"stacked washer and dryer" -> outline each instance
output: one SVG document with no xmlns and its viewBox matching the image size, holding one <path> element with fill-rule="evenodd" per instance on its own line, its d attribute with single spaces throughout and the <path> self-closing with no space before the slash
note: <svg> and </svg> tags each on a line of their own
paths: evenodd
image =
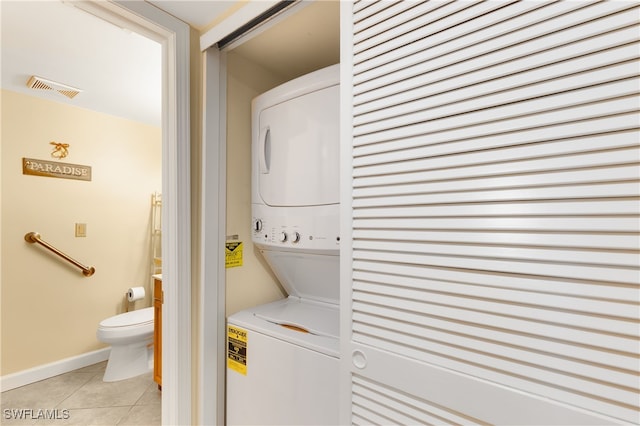
<svg viewBox="0 0 640 426">
<path fill-rule="evenodd" d="M 255 98 L 252 103 L 252 239 L 289 295 L 286 299 L 244 310 L 228 317 L 227 388 L 227 424 L 277 424 L 338 424 L 339 319 L 339 65 L 334 65 L 298 78 L 275 88 Z"/>
</svg>

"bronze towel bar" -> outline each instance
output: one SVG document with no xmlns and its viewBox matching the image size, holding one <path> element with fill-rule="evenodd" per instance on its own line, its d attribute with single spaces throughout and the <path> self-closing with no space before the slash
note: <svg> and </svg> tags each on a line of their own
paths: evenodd
<svg viewBox="0 0 640 426">
<path fill-rule="evenodd" d="M 92 276 L 95 272 L 95 268 L 85 266 L 41 239 L 41 235 L 36 232 L 30 232 L 25 235 L 24 239 L 30 243 L 37 243 L 39 244 L 81 269 L 84 276 L 88 277 Z"/>
</svg>

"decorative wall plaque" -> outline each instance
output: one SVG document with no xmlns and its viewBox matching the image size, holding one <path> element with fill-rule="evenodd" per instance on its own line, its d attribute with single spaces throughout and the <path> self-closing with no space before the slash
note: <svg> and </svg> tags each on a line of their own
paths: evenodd
<svg viewBox="0 0 640 426">
<path fill-rule="evenodd" d="M 65 143 L 60 143 L 53 141 L 49 143 L 54 146 L 54 148 L 51 154 L 53 158 L 61 159 L 67 157 L 68 153 L 68 149 L 70 145 Z"/>
<path fill-rule="evenodd" d="M 61 178 L 78 180 L 91 181 L 91 167 L 89 166 L 40 160 L 27 158 L 23 158 L 23 174 L 28 175 Z"/>
</svg>

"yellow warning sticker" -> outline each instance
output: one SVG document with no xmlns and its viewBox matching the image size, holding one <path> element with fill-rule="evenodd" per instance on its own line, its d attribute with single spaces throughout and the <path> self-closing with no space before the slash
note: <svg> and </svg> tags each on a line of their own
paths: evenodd
<svg viewBox="0 0 640 426">
<path fill-rule="evenodd" d="M 243 242 L 226 242 L 225 247 L 225 262 L 226 268 L 242 266 L 243 262 Z"/>
<path fill-rule="evenodd" d="M 228 325 L 227 332 L 227 341 L 228 345 L 227 356 L 227 364 L 228 368 L 244 375 L 247 375 L 247 331 L 232 325 Z"/>
</svg>

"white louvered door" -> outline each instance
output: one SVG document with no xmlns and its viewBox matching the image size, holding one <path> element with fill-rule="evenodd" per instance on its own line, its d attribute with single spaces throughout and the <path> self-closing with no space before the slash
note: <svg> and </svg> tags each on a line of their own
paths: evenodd
<svg viewBox="0 0 640 426">
<path fill-rule="evenodd" d="M 342 367 L 351 401 L 341 418 L 354 424 L 575 424 L 640 423 L 640 301 L 640 152 L 639 3 L 634 1 L 428 1 L 360 1 L 343 5 L 342 38 L 343 172 L 350 191 L 343 196 L 342 309 Z"/>
</svg>

